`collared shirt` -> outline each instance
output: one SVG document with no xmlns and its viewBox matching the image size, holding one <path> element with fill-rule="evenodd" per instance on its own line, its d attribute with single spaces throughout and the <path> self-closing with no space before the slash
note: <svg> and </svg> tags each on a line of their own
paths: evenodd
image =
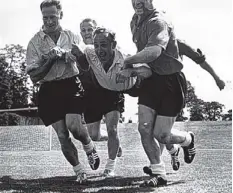
<svg viewBox="0 0 233 193">
<path fill-rule="evenodd" d="M 127 79 L 124 83 L 117 83 L 116 80 L 116 74 L 122 70 L 123 68 L 124 60 L 123 56 L 119 50 L 115 49 L 115 55 L 114 60 L 107 72 L 104 70 L 103 66 L 95 53 L 94 47 L 92 46 L 88 46 L 84 51 L 85 54 L 88 62 L 93 70 L 97 80 L 102 87 L 107 89 L 109 90 L 118 91 L 122 91 L 127 90 L 133 87 L 133 86 L 136 82 L 136 78 L 135 77 L 131 77 Z"/>
<path fill-rule="evenodd" d="M 172 24 L 168 21 L 164 14 L 154 10 L 145 15 L 138 23 L 138 16 L 134 14 L 131 24 L 131 29 L 133 36 L 133 40 L 137 47 L 138 52 L 142 51 L 144 48 L 154 46 L 160 46 L 162 49 L 162 53 L 156 60 L 149 63 L 148 64 L 153 71 L 161 75 L 166 75 L 178 72 L 183 68 L 182 64 L 179 60 L 179 53 L 177 43 Z"/>
<path fill-rule="evenodd" d="M 47 55 L 49 51 L 53 48 L 57 47 L 62 49 L 66 51 L 70 51 L 72 48 L 72 44 L 76 44 L 80 43 L 78 37 L 68 30 L 62 30 L 60 34 L 60 36 L 56 44 L 55 43 L 50 37 L 41 30 L 30 40 L 30 41 L 27 48 L 26 60 L 27 66 L 26 71 L 28 72 L 32 70 L 35 70 L 42 65 L 40 61 L 42 60 L 42 55 Z M 69 78 L 78 75 L 79 71 L 77 67 L 76 62 L 65 63 L 65 61 L 60 59 L 58 59 L 53 65 L 50 70 L 47 74 L 40 82 L 41 83 L 55 80 L 59 80 Z"/>
</svg>

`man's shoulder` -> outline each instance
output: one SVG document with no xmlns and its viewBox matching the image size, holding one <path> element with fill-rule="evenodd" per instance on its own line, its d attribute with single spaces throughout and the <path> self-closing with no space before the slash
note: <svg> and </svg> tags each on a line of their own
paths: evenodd
<svg viewBox="0 0 233 193">
<path fill-rule="evenodd" d="M 44 35 L 42 31 L 38 31 L 38 32 L 34 34 L 34 36 L 30 39 L 29 44 L 38 44 L 43 37 Z"/>
<path fill-rule="evenodd" d="M 72 31 L 68 29 L 63 29 L 63 32 L 69 36 L 72 37 L 78 38 L 78 39 L 80 43 L 80 39 L 78 34 L 73 32 L 74 31 Z"/>
<path fill-rule="evenodd" d="M 151 23 L 155 24 L 159 24 L 157 25 L 164 24 L 171 25 L 171 21 L 168 15 L 163 11 L 157 11 L 157 10 L 153 12 L 148 20 L 148 24 L 153 24 Z"/>
</svg>

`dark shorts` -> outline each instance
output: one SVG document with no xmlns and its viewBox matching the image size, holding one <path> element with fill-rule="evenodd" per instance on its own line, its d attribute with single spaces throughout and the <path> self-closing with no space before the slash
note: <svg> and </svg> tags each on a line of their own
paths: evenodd
<svg viewBox="0 0 233 193">
<path fill-rule="evenodd" d="M 139 104 L 144 105 L 155 110 L 156 111 L 158 115 L 164 116 L 173 117 L 177 116 L 184 107 L 185 105 L 185 95 L 187 90 L 187 86 L 186 81 L 184 74 L 182 72 L 169 75 L 159 75 L 155 73 L 149 78 L 143 81 L 143 82 L 140 89 L 139 98 Z"/>
<path fill-rule="evenodd" d="M 82 114 L 84 111 L 84 99 L 83 94 L 84 92 L 80 81 L 78 77 L 71 77 L 73 78 L 63 79 L 65 80 L 54 81 L 43 83 L 40 87 L 38 95 L 38 110 L 39 116 L 42 120 L 46 126 L 50 125 L 56 122 L 65 118 L 66 114 Z"/>
<path fill-rule="evenodd" d="M 119 111 L 120 113 L 124 112 L 124 96 L 121 92 L 112 91 L 102 88 L 97 88 L 99 89 L 94 89 L 89 92 L 88 93 L 85 97 L 85 107 L 84 118 L 86 123 L 93 123 L 99 121 L 104 117 L 102 116 L 112 111 Z"/>
</svg>

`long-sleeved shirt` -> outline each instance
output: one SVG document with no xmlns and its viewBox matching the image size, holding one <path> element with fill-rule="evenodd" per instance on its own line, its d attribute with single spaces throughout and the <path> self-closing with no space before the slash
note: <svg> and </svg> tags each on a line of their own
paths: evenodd
<svg viewBox="0 0 233 193">
<path fill-rule="evenodd" d="M 78 44 L 79 42 L 79 38 L 70 31 L 68 30 L 62 30 L 60 34 L 60 36 L 56 44 L 55 43 L 50 37 L 41 30 L 30 40 L 30 41 L 27 48 L 26 61 L 27 66 L 26 69 L 27 73 L 30 73 L 30 71 L 35 70 L 43 64 L 41 61 L 43 60 L 43 56 L 48 54 L 50 50 L 56 47 L 60 48 L 66 51 L 70 51 L 72 48 L 72 44 Z M 78 75 L 79 71 L 77 67 L 76 62 L 73 62 L 65 63 L 64 59 L 57 59 L 47 74 L 43 79 L 39 81 L 41 83 L 55 80 L 59 80 L 69 78 Z"/>
<path fill-rule="evenodd" d="M 114 60 L 107 72 L 105 70 L 102 64 L 98 58 L 93 47 L 89 46 L 84 50 L 84 54 L 86 55 L 87 60 L 91 67 L 99 84 L 104 88 L 109 89 L 107 90 L 122 91 L 127 90 L 133 87 L 136 82 L 136 77 L 130 77 L 123 83 L 117 83 L 116 80 L 116 74 L 122 70 L 123 68 L 124 60 L 123 56 L 119 50 L 115 49 L 115 55 Z"/>
</svg>

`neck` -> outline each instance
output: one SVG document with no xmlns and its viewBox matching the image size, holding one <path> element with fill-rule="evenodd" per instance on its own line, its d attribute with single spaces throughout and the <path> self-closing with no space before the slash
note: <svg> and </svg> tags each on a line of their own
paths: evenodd
<svg viewBox="0 0 233 193">
<path fill-rule="evenodd" d="M 110 60 L 103 65 L 104 70 L 105 70 L 107 73 L 109 69 L 113 63 L 115 56 L 114 58 L 115 54 L 114 52 Z"/>
<path fill-rule="evenodd" d="M 55 43 L 56 44 L 60 36 L 60 35 L 62 28 L 59 26 L 55 31 L 51 32 L 46 31 L 46 30 L 45 28 L 44 33 L 48 35 Z"/>
</svg>

